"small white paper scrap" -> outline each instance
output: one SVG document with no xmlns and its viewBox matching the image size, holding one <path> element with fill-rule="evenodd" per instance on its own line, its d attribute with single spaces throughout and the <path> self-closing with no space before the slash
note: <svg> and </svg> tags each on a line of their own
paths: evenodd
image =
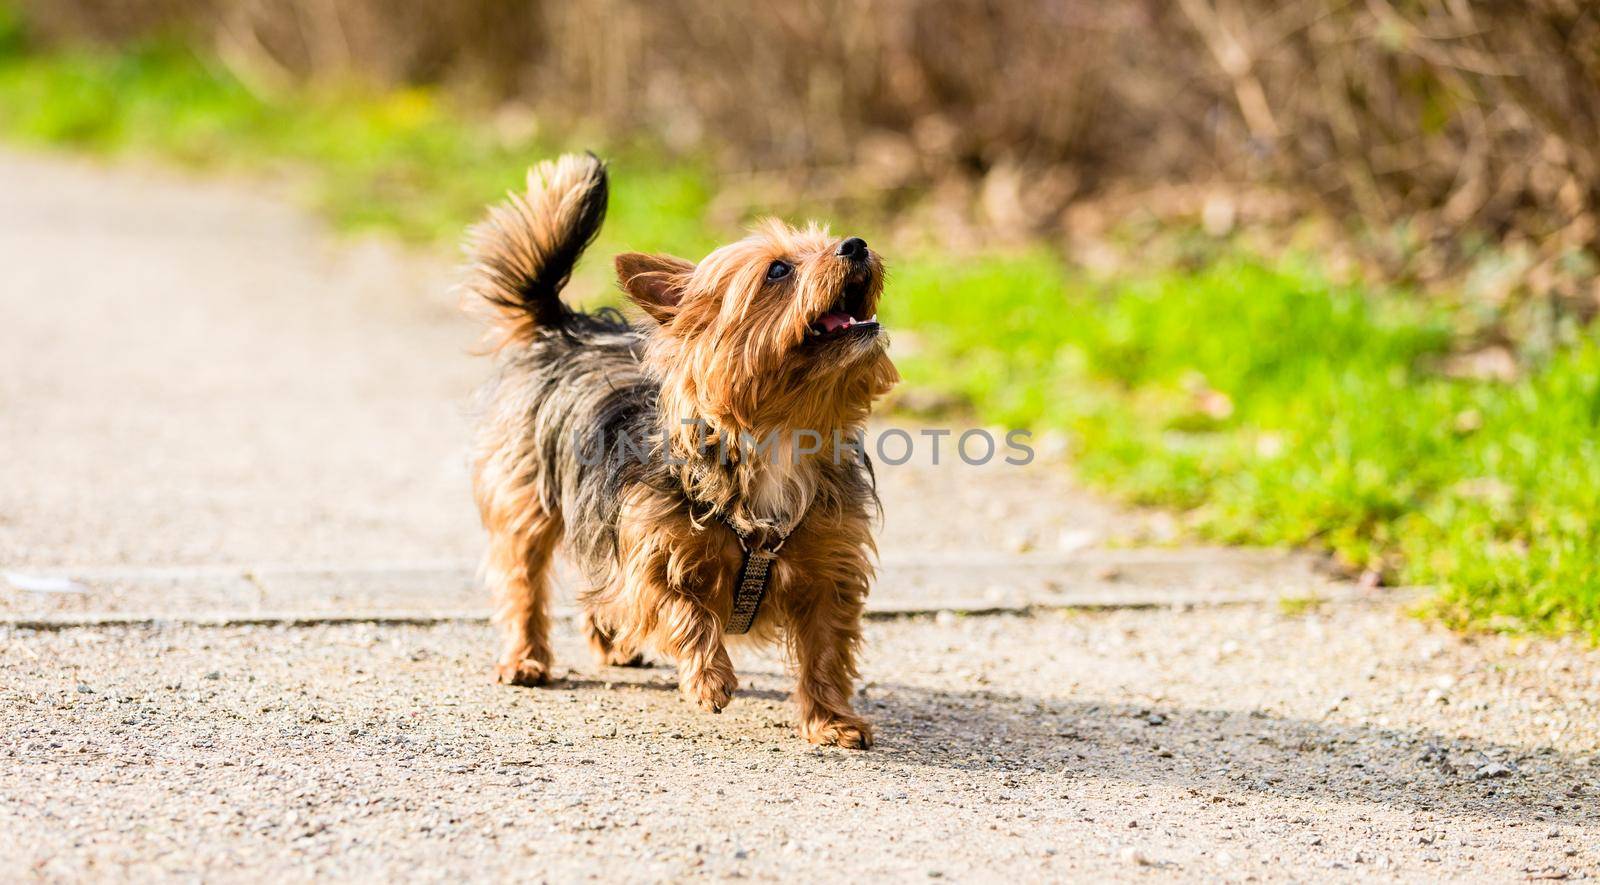
<svg viewBox="0 0 1600 885">
<path fill-rule="evenodd" d="M 90 593 L 90 588 L 69 578 L 50 576 L 32 575 L 11 571 L 4 572 L 7 583 L 18 590 L 41 593 Z"/>
</svg>

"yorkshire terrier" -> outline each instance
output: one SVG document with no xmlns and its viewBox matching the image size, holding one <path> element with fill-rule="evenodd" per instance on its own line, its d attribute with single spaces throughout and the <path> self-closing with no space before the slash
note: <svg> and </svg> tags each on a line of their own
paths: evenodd
<svg viewBox="0 0 1600 885">
<path fill-rule="evenodd" d="M 885 281 L 883 263 L 860 237 L 836 238 L 815 224 L 800 230 L 772 220 L 696 263 L 673 256 L 625 253 L 614 259 L 619 284 L 643 316 L 633 325 L 612 310 L 586 314 L 563 303 L 559 294 L 604 220 L 609 195 L 605 165 L 593 156 L 569 155 L 530 169 L 525 193 L 511 195 L 470 232 L 467 296 L 487 318 L 497 372 L 483 390 L 473 460 L 474 494 L 490 538 L 483 571 L 497 601 L 495 621 L 503 639 L 496 671 L 499 682 L 542 685 L 553 677 L 547 606 L 548 569 L 559 545 L 576 561 L 589 586 L 580 596 L 586 638 L 601 665 L 639 665 L 648 649 L 675 660 L 681 695 L 708 712 L 721 712 L 739 685 L 726 647 L 735 639 L 783 643 L 796 674 L 799 733 L 813 743 L 866 749 L 872 729 L 851 707 L 861 636 L 860 622 L 873 571 L 871 522 L 878 508 L 870 465 L 859 443 L 872 402 L 899 381 L 875 314 Z"/>
</svg>

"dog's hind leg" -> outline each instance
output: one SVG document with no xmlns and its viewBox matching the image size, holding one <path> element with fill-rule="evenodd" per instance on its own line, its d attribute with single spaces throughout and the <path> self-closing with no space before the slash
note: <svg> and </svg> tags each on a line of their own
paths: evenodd
<svg viewBox="0 0 1600 885">
<path fill-rule="evenodd" d="M 601 625 L 597 622 L 592 612 L 586 612 L 583 619 L 583 629 L 589 645 L 595 656 L 597 663 L 601 666 L 640 667 L 645 665 L 645 659 L 642 653 L 634 649 L 629 645 L 619 641 L 612 630 Z"/>
<path fill-rule="evenodd" d="M 550 680 L 553 657 L 549 642 L 549 620 L 547 608 L 548 582 L 547 574 L 561 530 L 560 520 L 536 509 L 506 523 L 490 522 L 490 541 L 485 563 L 486 576 L 495 597 L 495 622 L 502 634 L 502 651 L 495 670 L 499 682 L 516 685 L 542 685 Z"/>
</svg>

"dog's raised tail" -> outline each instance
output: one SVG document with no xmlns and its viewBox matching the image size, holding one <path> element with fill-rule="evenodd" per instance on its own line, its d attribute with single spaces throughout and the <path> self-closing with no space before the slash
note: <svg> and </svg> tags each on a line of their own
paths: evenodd
<svg viewBox="0 0 1600 885">
<path fill-rule="evenodd" d="M 469 231 L 467 247 L 470 264 L 464 289 L 469 309 L 485 315 L 490 324 L 490 345 L 496 349 L 509 343 L 531 340 L 539 329 L 560 330 L 573 315 L 559 298 L 580 256 L 598 234 L 608 206 L 608 183 L 605 164 L 593 154 L 570 154 L 535 165 L 528 170 L 526 191 L 510 193 L 504 202 L 490 209 L 485 219 Z"/>
</svg>

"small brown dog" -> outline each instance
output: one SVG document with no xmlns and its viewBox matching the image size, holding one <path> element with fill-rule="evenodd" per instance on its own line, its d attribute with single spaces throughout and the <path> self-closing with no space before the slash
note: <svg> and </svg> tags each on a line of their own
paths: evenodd
<svg viewBox="0 0 1600 885">
<path fill-rule="evenodd" d="M 861 748 L 871 745 L 871 727 L 851 710 L 862 611 L 872 575 L 870 521 L 877 507 L 871 471 L 859 444 L 872 401 L 899 381 L 875 315 L 884 277 L 882 263 L 860 238 L 837 239 L 815 226 L 802 230 L 767 221 L 752 236 L 717 249 L 697 264 L 675 257 L 629 253 L 615 258 L 620 285 L 646 317 L 634 326 L 612 312 L 582 313 L 563 305 L 558 295 L 604 219 L 608 196 L 605 166 L 592 156 L 568 156 L 530 169 L 526 194 L 513 195 L 472 232 L 469 296 L 489 318 L 498 372 L 484 390 L 474 457 L 474 492 L 490 539 L 484 570 L 498 602 L 496 621 L 505 636 L 497 676 L 505 683 L 536 686 L 551 678 L 546 574 L 558 543 L 566 546 L 591 585 L 581 598 L 589 641 L 602 665 L 636 665 L 649 647 L 676 660 L 681 694 L 709 712 L 721 711 L 738 685 L 726 647 L 730 635 L 784 642 L 796 670 L 800 733 L 811 742 Z"/>
</svg>

